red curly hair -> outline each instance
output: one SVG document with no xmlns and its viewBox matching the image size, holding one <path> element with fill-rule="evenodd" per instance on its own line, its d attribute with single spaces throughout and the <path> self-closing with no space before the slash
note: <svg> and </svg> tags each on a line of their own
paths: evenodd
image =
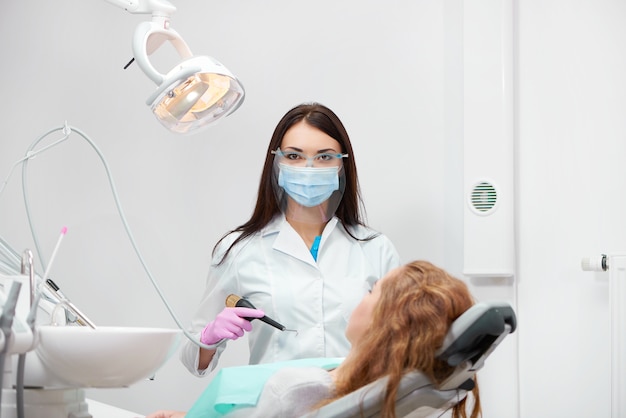
<svg viewBox="0 0 626 418">
<path fill-rule="evenodd" d="M 425 374 L 434 382 L 440 382 L 454 370 L 444 362 L 436 358 L 436 352 L 441 346 L 452 322 L 473 305 L 474 300 L 466 284 L 443 270 L 426 261 L 414 261 L 393 271 L 381 282 L 380 297 L 375 306 L 369 331 L 359 339 L 342 365 L 337 376 L 335 397 L 322 402 L 327 404 L 370 383 L 383 376 L 389 376 L 381 416 L 385 418 L 395 418 L 395 400 L 400 380 L 407 372 L 417 370 Z M 474 418 L 482 416 L 477 383 L 473 390 L 473 402 L 469 417 Z M 467 403 L 465 398 L 453 407 L 452 418 L 467 418 Z"/>
</svg>

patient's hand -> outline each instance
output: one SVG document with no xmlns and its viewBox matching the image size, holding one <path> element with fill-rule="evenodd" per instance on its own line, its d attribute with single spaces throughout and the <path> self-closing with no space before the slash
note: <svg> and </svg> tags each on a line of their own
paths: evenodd
<svg viewBox="0 0 626 418">
<path fill-rule="evenodd" d="M 186 412 L 182 411 L 160 410 L 146 416 L 145 418 L 184 418 Z"/>
</svg>

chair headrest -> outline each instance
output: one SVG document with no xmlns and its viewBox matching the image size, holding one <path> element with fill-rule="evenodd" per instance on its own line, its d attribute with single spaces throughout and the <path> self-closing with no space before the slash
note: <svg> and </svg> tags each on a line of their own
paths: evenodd
<svg viewBox="0 0 626 418">
<path fill-rule="evenodd" d="M 508 334 L 515 331 L 517 324 L 515 313 L 508 302 L 482 302 L 474 305 L 453 322 L 445 338 L 442 346 L 437 353 L 438 358 L 457 368 L 444 384 L 445 387 L 458 386 L 470 377 L 483 366 L 484 361 L 504 338 Z"/>
</svg>

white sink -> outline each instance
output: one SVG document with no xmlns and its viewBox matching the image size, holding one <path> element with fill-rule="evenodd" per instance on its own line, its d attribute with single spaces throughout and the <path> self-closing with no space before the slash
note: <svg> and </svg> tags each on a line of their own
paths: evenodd
<svg viewBox="0 0 626 418">
<path fill-rule="evenodd" d="M 37 326 L 39 342 L 35 350 L 45 368 L 58 379 L 70 387 L 97 388 L 125 387 L 151 376 L 175 353 L 182 336 L 182 331 L 175 329 L 123 327 L 98 327 L 94 329 L 83 326 Z"/>
</svg>

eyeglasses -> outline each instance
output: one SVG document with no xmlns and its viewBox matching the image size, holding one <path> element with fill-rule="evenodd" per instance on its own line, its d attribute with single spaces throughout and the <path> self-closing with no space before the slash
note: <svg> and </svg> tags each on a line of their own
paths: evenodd
<svg viewBox="0 0 626 418">
<path fill-rule="evenodd" d="M 330 167 L 339 166 L 341 163 L 343 158 L 347 158 L 349 154 L 335 153 L 320 153 L 312 157 L 309 157 L 302 153 L 297 151 L 283 151 L 279 148 L 276 150 L 270 152 L 280 158 L 280 162 L 286 164 L 294 166 L 319 167 Z"/>
</svg>

